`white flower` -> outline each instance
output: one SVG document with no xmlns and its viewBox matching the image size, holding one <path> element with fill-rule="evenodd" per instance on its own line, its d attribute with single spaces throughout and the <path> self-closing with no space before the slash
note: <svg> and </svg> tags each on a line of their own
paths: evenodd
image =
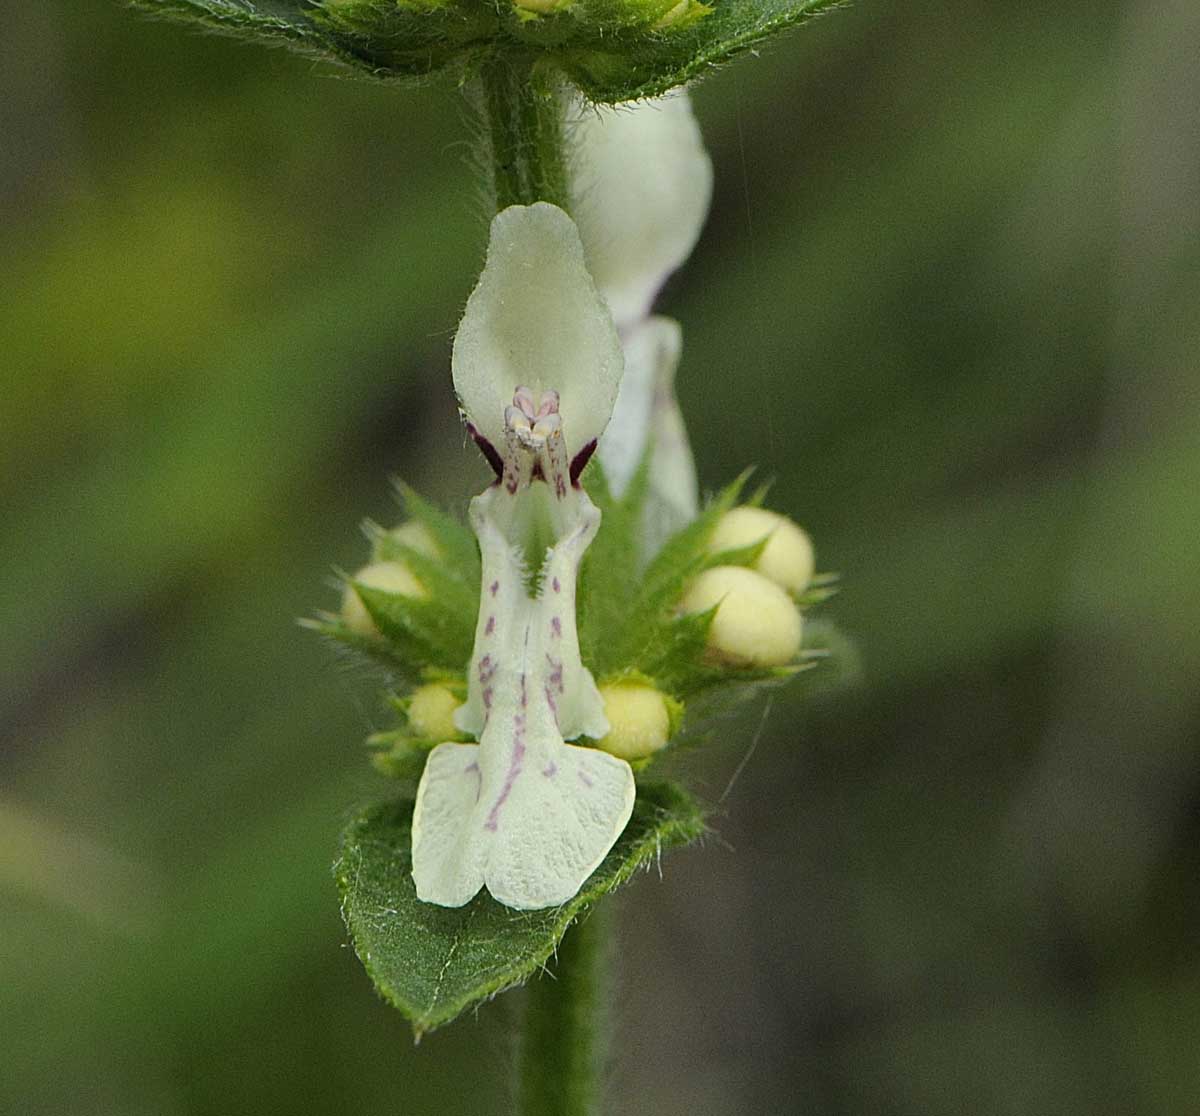
<svg viewBox="0 0 1200 1116">
<path fill-rule="evenodd" d="M 695 517 L 698 507 L 695 466 L 673 386 L 681 349 L 680 326 L 668 318 L 648 316 L 660 288 L 693 250 L 711 202 L 712 168 L 686 94 L 681 93 L 631 106 L 582 111 L 575 127 L 577 195 L 575 209 L 589 264 L 623 339 L 626 369 L 611 428 L 598 449 L 613 493 L 623 494 L 648 447 L 653 452 L 653 465 L 643 530 L 647 551 L 652 554 L 666 538 Z"/>
<path fill-rule="evenodd" d="M 622 371 L 621 346 L 607 309 L 588 273 L 578 233 L 569 216 L 553 205 L 506 208 L 493 222 L 486 266 L 466 309 L 453 349 L 455 390 L 473 435 L 497 471 L 497 483 L 472 501 L 470 515 L 482 554 L 482 590 L 466 703 L 454 714 L 457 727 L 479 739 L 479 744 L 442 743 L 431 751 L 418 791 L 413 821 L 413 875 L 419 899 L 445 906 L 463 906 L 485 885 L 499 902 L 519 910 L 561 904 L 575 895 L 623 831 L 632 811 L 636 788 L 629 763 L 599 750 L 565 743 L 581 735 L 602 738 L 608 729 L 601 697 L 579 654 L 574 591 L 581 557 L 599 528 L 600 514 L 576 481 L 612 413 Z M 542 537 L 550 542 L 532 585 L 527 560 Z"/>
<path fill-rule="evenodd" d="M 611 108 L 580 109 L 571 133 L 575 146 L 575 216 L 585 248 L 589 268 L 622 335 L 646 318 L 665 280 L 692 254 L 711 202 L 713 171 L 686 93 Z"/>
</svg>

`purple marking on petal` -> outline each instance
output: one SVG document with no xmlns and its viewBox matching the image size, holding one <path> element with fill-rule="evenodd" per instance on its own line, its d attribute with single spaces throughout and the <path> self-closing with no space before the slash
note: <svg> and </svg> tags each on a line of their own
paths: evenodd
<svg viewBox="0 0 1200 1116">
<path fill-rule="evenodd" d="M 566 480 L 561 473 L 555 475 L 555 492 L 556 498 L 560 500 L 565 498 L 567 490 L 567 484 Z"/>
<path fill-rule="evenodd" d="M 586 772 L 578 768 L 577 773 L 580 780 L 587 788 L 591 788 L 594 784 L 592 779 Z"/>
<path fill-rule="evenodd" d="M 562 634 L 562 629 L 561 620 L 558 616 L 552 617 L 551 626 L 551 630 L 553 638 L 561 638 Z"/>
<path fill-rule="evenodd" d="M 504 469 L 503 459 L 488 439 L 482 435 L 471 422 L 467 420 L 466 427 L 468 432 L 480 450 L 499 478 L 503 475 Z"/>
<path fill-rule="evenodd" d="M 557 722 L 557 707 L 551 686 L 547 685 L 544 689 L 544 693 L 549 707 L 551 711 L 554 715 Z"/>
<path fill-rule="evenodd" d="M 597 441 L 593 439 L 583 446 L 573 459 L 570 466 L 570 479 L 572 486 L 578 487 L 579 477 L 595 451 L 597 446 Z"/>
<path fill-rule="evenodd" d="M 548 681 L 557 688 L 559 693 L 564 692 L 563 669 L 563 664 L 560 660 L 556 660 L 548 654 L 546 654 L 547 662 L 551 672 L 548 677 Z"/>
<path fill-rule="evenodd" d="M 557 765 L 552 761 L 542 772 L 543 776 L 547 778 L 554 778 L 557 772 Z"/>
<path fill-rule="evenodd" d="M 478 664 L 478 677 L 481 684 L 485 684 L 489 682 L 496 672 L 497 668 L 496 664 L 492 660 L 490 654 L 485 654 Z"/>
<path fill-rule="evenodd" d="M 531 480 L 537 480 L 546 481 L 541 459 L 539 456 L 534 462 L 531 473 Z"/>
<path fill-rule="evenodd" d="M 482 699 L 485 710 L 490 710 L 493 698 L 493 688 L 489 686 L 483 689 L 482 694 Z"/>
<path fill-rule="evenodd" d="M 498 827 L 499 812 L 507 800 L 516 781 L 522 771 L 522 765 L 526 749 L 524 737 L 526 723 L 524 717 L 517 715 L 513 722 L 513 747 L 508 771 L 500 793 L 492 807 L 485 823 L 485 829 L 494 833 Z"/>
<path fill-rule="evenodd" d="M 561 583 L 556 575 L 552 580 L 552 588 L 555 593 L 559 593 L 561 590 Z"/>
<path fill-rule="evenodd" d="M 489 636 L 492 635 L 495 629 L 495 616 L 489 616 L 485 628 L 485 635 Z"/>
<path fill-rule="evenodd" d="M 477 761 L 473 761 L 463 770 L 466 772 L 479 772 L 479 766 Z"/>
<path fill-rule="evenodd" d="M 523 672 L 520 677 L 520 689 L 521 687 L 520 703 L 523 708 L 527 706 L 528 701 L 527 696 L 526 676 Z"/>
<path fill-rule="evenodd" d="M 500 587 L 500 582 L 496 580 L 492 582 L 489 588 L 490 594 L 494 597 L 496 596 Z"/>
</svg>

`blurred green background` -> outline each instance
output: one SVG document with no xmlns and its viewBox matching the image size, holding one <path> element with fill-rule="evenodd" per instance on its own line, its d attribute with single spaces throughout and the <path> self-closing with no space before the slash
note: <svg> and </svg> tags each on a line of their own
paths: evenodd
<svg viewBox="0 0 1200 1116">
<path fill-rule="evenodd" d="M 1200 9 L 1190 0 L 882 5 L 864 0 L 718 75 L 694 93 L 718 172 L 707 236 L 660 304 L 686 326 L 680 392 L 709 490 L 753 462 L 776 479 L 772 501 L 812 529 L 823 565 L 845 578 L 832 612 L 860 646 L 864 679 L 856 690 L 750 708 L 694 766 L 692 783 L 715 804 L 760 724 L 760 745 L 713 819 L 722 839 L 670 859 L 622 900 L 611 1111 L 624 1114 L 1163 1114 L 1195 1111 L 1200 1091 L 1200 374 Z M 481 259 L 486 205 L 468 167 L 470 126 L 448 81 L 405 90 L 338 79 L 302 60 L 149 22 L 101 0 L 47 0 L 6 11 L 0 77 L 0 1112 L 174 1116 L 505 1113 L 513 1110 L 509 1068 L 520 994 L 509 994 L 414 1048 L 403 1019 L 380 1003 L 344 941 L 330 870 L 339 828 L 354 806 L 385 789 L 366 767 L 360 741 L 385 721 L 375 676 L 338 658 L 293 619 L 336 601 L 327 572 L 363 561 L 360 518 L 396 521 L 386 477 L 397 473 L 446 504 L 460 504 L 487 476 L 458 427 L 447 375 L 450 336 Z"/>
</svg>

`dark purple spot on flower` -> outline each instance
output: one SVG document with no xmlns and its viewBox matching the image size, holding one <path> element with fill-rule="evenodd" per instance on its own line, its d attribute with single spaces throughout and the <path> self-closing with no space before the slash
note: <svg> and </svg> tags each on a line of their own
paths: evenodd
<svg viewBox="0 0 1200 1116">
<path fill-rule="evenodd" d="M 498 580 L 494 580 L 489 587 L 489 590 L 492 596 L 495 597 L 499 590 L 500 584 Z"/>
<path fill-rule="evenodd" d="M 553 761 L 545 767 L 542 773 L 545 778 L 553 778 L 557 772 L 557 766 Z"/>
<path fill-rule="evenodd" d="M 555 593 L 559 593 L 561 590 L 561 583 L 556 575 L 552 580 L 552 588 Z"/>
<path fill-rule="evenodd" d="M 555 686 L 559 693 L 564 692 L 563 671 L 563 665 L 560 660 L 556 660 L 547 653 L 547 663 L 550 668 L 550 672 L 548 680 L 551 685 Z"/>
<path fill-rule="evenodd" d="M 551 626 L 552 636 L 556 638 L 561 638 L 562 634 L 562 629 L 561 620 L 558 616 L 552 617 Z"/>
<path fill-rule="evenodd" d="M 497 478 L 502 477 L 504 470 L 504 464 L 500 455 L 488 439 L 482 435 L 472 423 L 468 421 L 466 427 L 468 432 L 485 458 L 496 473 Z"/>
<path fill-rule="evenodd" d="M 485 628 L 485 635 L 491 636 L 495 629 L 495 616 L 489 616 Z"/>
<path fill-rule="evenodd" d="M 596 449 L 597 443 L 594 438 L 583 446 L 573 459 L 570 466 L 570 481 L 573 486 L 578 486 L 579 477 Z"/>
</svg>

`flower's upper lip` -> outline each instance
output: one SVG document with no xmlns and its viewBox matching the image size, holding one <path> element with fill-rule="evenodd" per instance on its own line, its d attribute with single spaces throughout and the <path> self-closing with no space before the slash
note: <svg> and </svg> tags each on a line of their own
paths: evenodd
<svg viewBox="0 0 1200 1116">
<path fill-rule="evenodd" d="M 493 220 L 486 265 L 466 308 L 453 348 L 453 380 L 463 412 L 474 434 L 492 463 L 505 451 L 506 416 L 529 420 L 530 432 L 552 412 L 538 415 L 544 402 L 555 399 L 568 458 L 573 461 L 600 437 L 611 415 L 623 369 L 622 349 L 611 316 L 587 269 L 577 229 L 565 211 L 548 203 L 506 208 Z M 526 393 L 533 413 L 527 416 L 513 398 L 520 388 Z"/>
</svg>

